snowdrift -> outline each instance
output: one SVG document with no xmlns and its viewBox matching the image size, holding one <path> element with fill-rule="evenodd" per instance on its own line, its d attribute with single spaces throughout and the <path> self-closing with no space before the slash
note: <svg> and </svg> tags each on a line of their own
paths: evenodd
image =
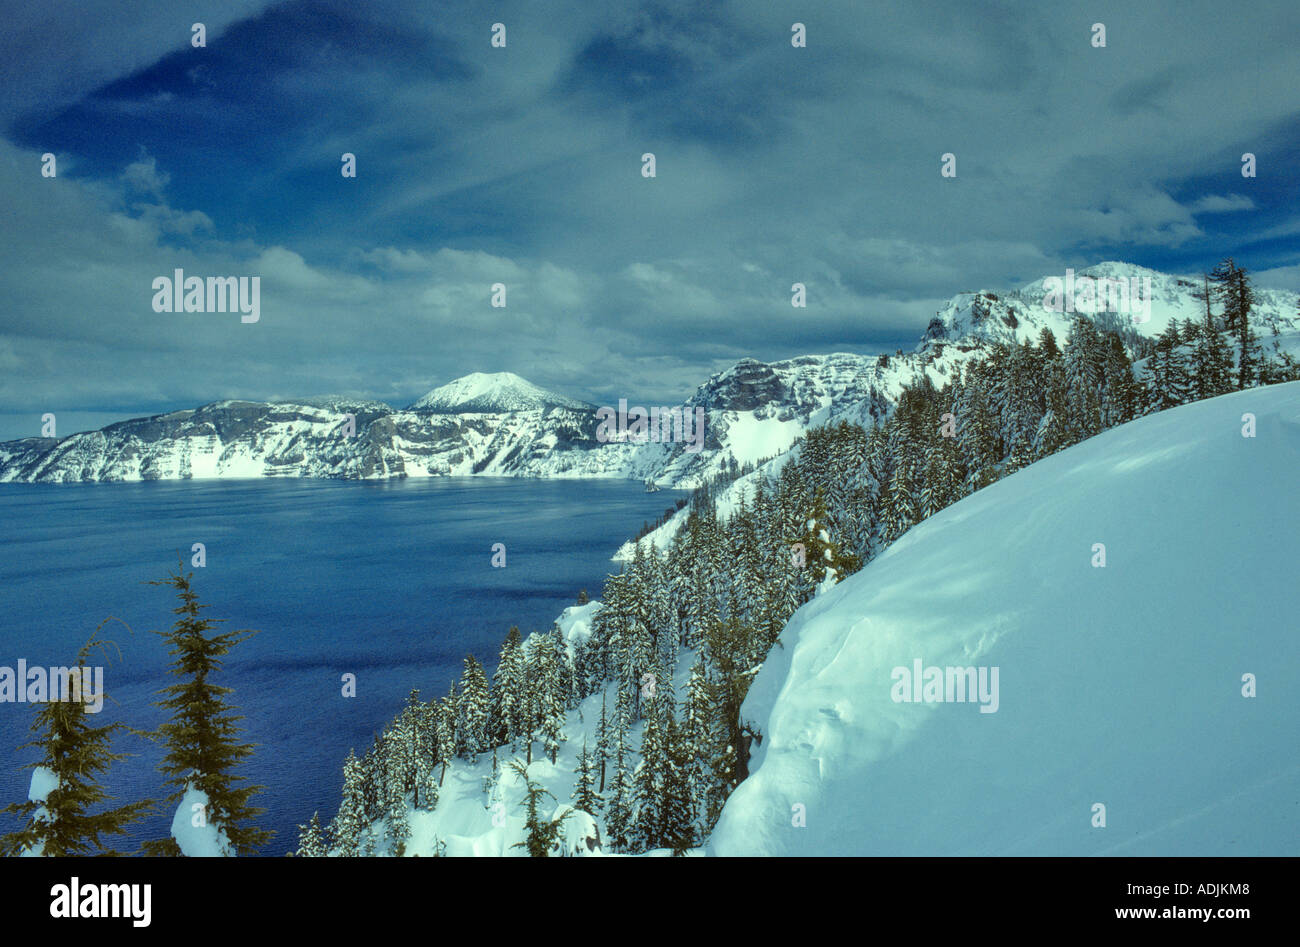
<svg viewBox="0 0 1300 947">
<path fill-rule="evenodd" d="M 1300 849 L 1300 382 L 1236 393 L 1134 421 L 1026 468 L 916 526 L 867 567 L 795 613 L 756 679 L 741 713 L 763 736 L 753 747 L 749 776 L 730 797 L 706 849 L 716 855 L 1296 855 Z M 901 700 L 901 678 L 919 662 L 923 668 L 999 668 L 996 711 L 991 701 Z M 1246 413 L 1255 418 L 1255 437 L 1242 436 Z"/>
</svg>

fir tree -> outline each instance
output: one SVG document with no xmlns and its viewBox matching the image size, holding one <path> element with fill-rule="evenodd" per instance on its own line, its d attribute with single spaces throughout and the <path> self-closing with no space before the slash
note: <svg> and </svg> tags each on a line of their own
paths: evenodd
<svg viewBox="0 0 1300 947">
<path fill-rule="evenodd" d="M 51 785 L 42 797 L 10 805 L 1 810 L 27 819 L 24 828 L 0 837 L 0 852 L 7 856 L 29 854 L 56 857 L 108 854 L 104 846 L 105 837 L 127 834 L 128 827 L 147 816 L 153 805 L 152 799 L 94 811 L 110 798 L 98 781 L 114 762 L 127 758 L 125 754 L 111 751 L 112 738 L 126 725 L 118 723 L 95 727 L 89 722 L 80 682 L 90 679 L 85 659 L 93 648 L 108 644 L 98 637 L 102 624 L 78 652 L 75 683 L 70 676 L 69 695 L 79 699 L 50 700 L 41 704 L 30 729 L 40 737 L 24 745 L 42 750 L 42 759 L 28 766 L 34 770 L 33 789 L 42 776 Z"/>
<path fill-rule="evenodd" d="M 1258 350 L 1254 334 L 1250 325 L 1250 316 L 1254 302 L 1254 294 L 1247 271 L 1239 266 L 1229 256 L 1219 263 L 1208 277 L 1216 284 L 1217 294 L 1224 306 L 1224 319 L 1229 329 L 1236 334 L 1238 341 L 1238 365 L 1236 385 L 1239 390 L 1249 387 L 1256 382 Z"/>
<path fill-rule="evenodd" d="M 160 726 L 156 734 L 167 750 L 159 766 L 173 792 L 165 801 L 171 805 L 181 800 L 190 787 L 203 792 L 208 800 L 204 819 L 227 839 L 233 854 L 250 855 L 269 842 L 273 833 L 248 824 L 266 810 L 250 805 L 250 799 L 264 787 L 244 784 L 246 778 L 233 772 L 253 752 L 253 745 L 237 742 L 239 716 L 225 699 L 234 689 L 211 683 L 210 677 L 222 667 L 224 658 L 237 645 L 257 633 L 250 630 L 213 633 L 220 620 L 200 617 L 203 608 L 191 587 L 192 574 L 179 569 L 167 578 L 149 584 L 174 587 L 181 604 L 173 610 L 178 617 L 169 631 L 155 631 L 166 642 L 173 660 L 168 673 L 179 681 L 162 689 L 157 705 L 171 712 L 171 719 Z M 174 838 L 145 842 L 144 851 L 151 855 L 178 855 L 182 853 Z"/>
<path fill-rule="evenodd" d="M 515 759 L 511 765 L 517 775 L 525 784 L 525 797 L 521 804 L 525 810 L 525 825 L 528 831 L 528 836 L 524 841 L 516 843 L 511 847 L 525 848 L 531 857 L 548 857 L 557 844 L 561 827 L 570 814 L 566 812 L 556 819 L 546 822 L 540 819 L 539 808 L 541 796 L 554 797 L 549 791 L 533 782 L 528 775 L 527 767 Z"/>
<path fill-rule="evenodd" d="M 524 691 L 526 684 L 526 668 L 519 628 L 511 626 L 502 647 L 498 664 L 493 676 L 491 737 L 494 745 L 514 744 L 524 726 Z"/>
<path fill-rule="evenodd" d="M 458 745 L 462 756 L 471 761 L 489 748 L 488 728 L 490 715 L 490 694 L 486 676 L 481 664 L 471 654 L 464 658 L 464 668 L 460 683 L 460 692 L 458 696 L 456 725 Z"/>
<path fill-rule="evenodd" d="M 596 750 L 599 769 L 599 793 L 604 794 L 606 781 L 606 769 L 610 746 L 610 734 L 606 708 L 606 694 L 602 692 L 601 714 L 599 720 Z"/>
<path fill-rule="evenodd" d="M 595 765 L 592 758 L 588 752 L 586 739 L 584 738 L 583 747 L 577 761 L 575 786 L 571 798 L 577 808 L 593 816 L 598 816 L 603 801 L 599 793 L 595 788 Z"/>
<path fill-rule="evenodd" d="M 360 855 L 360 840 L 367 822 L 364 804 L 360 764 L 351 748 L 343 768 L 344 777 L 341 805 L 329 828 L 329 835 L 339 855 L 345 857 L 354 857 Z"/>
<path fill-rule="evenodd" d="M 300 825 L 299 847 L 296 853 L 299 857 L 327 857 L 329 846 L 325 839 L 323 830 L 320 825 L 318 812 L 314 812 L 309 822 L 305 825 Z"/>
</svg>

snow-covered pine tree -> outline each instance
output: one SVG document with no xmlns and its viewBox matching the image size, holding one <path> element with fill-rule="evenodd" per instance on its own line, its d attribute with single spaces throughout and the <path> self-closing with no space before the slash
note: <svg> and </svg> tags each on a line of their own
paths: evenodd
<svg viewBox="0 0 1300 947">
<path fill-rule="evenodd" d="M 143 819 L 154 805 L 151 799 L 97 811 L 92 811 L 111 798 L 98 781 L 114 762 L 127 758 L 125 754 L 111 751 L 112 737 L 126 726 L 119 722 L 96 727 L 90 725 L 84 700 L 51 700 L 40 704 L 30 729 L 39 737 L 21 746 L 40 749 L 41 759 L 28 767 L 34 770 L 28 802 L 10 804 L 1 811 L 26 818 L 24 827 L 0 838 L 0 854 L 8 856 L 28 854 L 56 857 L 104 854 L 105 837 L 127 834 L 129 826 Z M 75 693 L 81 695 L 80 683 L 88 673 L 85 660 L 93 648 L 107 644 L 98 636 L 103 623 L 77 653 Z"/>
<path fill-rule="evenodd" d="M 413 781 L 410 761 L 409 734 L 405 727 L 399 725 L 384 736 L 381 744 L 385 762 L 385 776 L 381 789 L 381 803 L 389 840 L 391 853 L 399 857 L 404 854 L 405 846 L 410 837 L 408 817 L 407 786 Z"/>
<path fill-rule="evenodd" d="M 491 741 L 494 745 L 515 744 L 522 726 L 523 708 L 523 692 L 526 680 L 526 670 L 522 647 L 522 637 L 518 628 L 512 625 L 501 648 L 498 664 L 493 676 L 492 701 Z"/>
<path fill-rule="evenodd" d="M 299 857 L 326 857 L 329 852 L 329 846 L 319 821 L 319 813 L 315 811 L 308 823 L 299 827 L 300 832 L 298 849 L 295 854 Z"/>
<path fill-rule="evenodd" d="M 665 702 L 657 697 L 647 700 L 640 749 L 640 760 L 632 775 L 634 797 L 629 835 L 633 850 L 642 851 L 662 847 L 663 814 L 662 809 L 663 779 L 666 766 L 666 749 L 664 745 L 661 721 L 665 716 L 663 709 Z"/>
<path fill-rule="evenodd" d="M 1236 387 L 1241 390 L 1256 383 L 1258 347 L 1249 321 L 1255 298 L 1247 270 L 1237 266 L 1232 258 L 1228 257 L 1219 263 L 1209 275 L 1209 280 L 1215 283 L 1217 295 L 1224 307 L 1224 320 L 1229 329 L 1236 335 L 1238 344 L 1238 355 Z"/>
<path fill-rule="evenodd" d="M 438 761 L 441 765 L 438 777 L 438 786 L 442 787 L 448 760 L 458 752 L 456 696 L 453 685 L 449 685 L 448 694 L 438 703 L 434 723 L 438 756 Z"/>
<path fill-rule="evenodd" d="M 629 762 L 628 734 L 631 724 L 631 696 L 619 689 L 616 705 L 616 721 L 613 743 L 613 755 L 614 765 L 605 814 L 606 833 L 612 851 L 621 851 L 627 848 L 634 799 Z"/>
<path fill-rule="evenodd" d="M 596 757 L 599 771 L 599 786 L 598 793 L 604 794 L 606 782 L 606 769 L 610 751 L 610 728 L 607 716 L 606 701 L 606 693 L 602 690 L 601 714 L 599 720 L 597 732 Z"/>
<path fill-rule="evenodd" d="M 595 786 L 596 778 L 595 763 L 587 748 L 586 738 L 584 737 L 583 747 L 577 761 L 575 786 L 571 798 L 577 808 L 595 817 L 599 817 L 601 806 L 603 801 Z"/>
<path fill-rule="evenodd" d="M 1209 283 L 1209 275 L 1203 275 L 1203 289 L 1197 293 L 1195 297 L 1203 301 L 1205 313 L 1196 337 L 1192 365 L 1193 389 L 1196 399 L 1215 397 L 1233 391 L 1232 370 L 1232 354 L 1219 329 L 1212 307 L 1215 294 Z"/>
<path fill-rule="evenodd" d="M 702 835 L 706 827 L 700 825 L 700 813 L 705 810 L 712 774 L 710 763 L 719 757 L 721 748 L 714 723 L 714 711 L 711 701 L 711 691 L 703 655 L 697 654 L 688 680 L 680 728 L 680 739 L 686 754 L 684 769 L 687 795 L 691 801 L 690 811 L 693 824 Z"/>
<path fill-rule="evenodd" d="M 513 769 L 525 785 L 525 797 L 521 804 L 525 810 L 525 825 L 529 833 L 524 841 L 516 843 L 513 847 L 525 848 L 531 857 L 548 857 L 557 844 L 562 824 L 569 815 L 567 811 L 555 820 L 543 821 L 539 811 L 541 796 L 549 796 L 553 799 L 554 795 L 530 779 L 526 765 L 515 759 L 511 764 Z"/>
<path fill-rule="evenodd" d="M 364 803 L 360 763 L 351 748 L 343 768 L 344 780 L 340 807 L 330 825 L 328 833 L 337 854 L 344 857 L 354 857 L 360 855 L 360 841 L 363 830 L 368 823 Z"/>
<path fill-rule="evenodd" d="M 225 698 L 234 690 L 211 682 L 210 677 L 219 670 L 230 650 L 256 633 L 250 630 L 214 633 L 218 620 L 199 616 L 204 607 L 191 587 L 191 575 L 181 567 L 167 578 L 149 584 L 174 587 L 181 604 L 172 611 L 178 616 L 170 630 L 156 632 L 167 644 L 173 660 L 167 673 L 178 680 L 159 692 L 164 698 L 155 704 L 171 712 L 171 719 L 161 725 L 155 733 L 167 750 L 159 766 L 173 792 L 166 798 L 169 805 L 179 802 L 191 787 L 207 796 L 205 821 L 225 837 L 235 855 L 253 855 L 275 834 L 249 824 L 265 810 L 251 805 L 250 799 L 265 787 L 243 784 L 246 778 L 235 773 L 235 768 L 253 752 L 253 744 L 235 742 L 240 718 Z M 146 842 L 142 849 L 149 855 L 181 855 L 181 849 L 174 838 Z"/>
<path fill-rule="evenodd" d="M 531 672 L 529 676 L 536 710 L 537 734 L 542 743 L 544 752 L 555 762 L 561 740 L 566 708 L 563 691 L 564 687 L 560 672 L 560 659 L 556 652 L 555 639 L 551 634 L 533 636 L 529 657 Z"/>
<path fill-rule="evenodd" d="M 1093 436 L 1102 430 L 1101 399 L 1104 355 L 1099 334 L 1092 320 L 1084 313 L 1075 313 L 1063 354 L 1072 424 L 1080 440 Z"/>
<path fill-rule="evenodd" d="M 664 742 L 665 752 L 664 769 L 661 785 L 660 810 L 660 841 L 663 846 L 672 849 L 674 856 L 683 855 L 697 844 L 695 817 L 695 802 L 691 792 L 691 746 L 668 706 Z"/>
<path fill-rule="evenodd" d="M 458 699 L 457 733 L 462 755 L 466 760 L 473 760 L 489 748 L 488 730 L 491 697 L 486 676 L 482 666 L 472 654 L 465 657 Z"/>
</svg>

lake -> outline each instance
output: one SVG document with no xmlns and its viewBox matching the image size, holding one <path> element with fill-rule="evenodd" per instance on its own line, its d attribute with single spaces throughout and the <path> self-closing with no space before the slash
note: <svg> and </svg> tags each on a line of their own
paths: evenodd
<svg viewBox="0 0 1300 947">
<path fill-rule="evenodd" d="M 167 679 L 164 643 L 148 631 L 171 626 L 174 589 L 145 585 L 175 569 L 180 553 L 208 617 L 228 619 L 222 630 L 253 628 L 262 632 L 233 651 L 218 682 L 236 689 L 230 699 L 245 716 L 246 740 L 260 746 L 239 772 L 267 788 L 254 802 L 269 810 L 258 823 L 278 833 L 263 854 L 280 855 L 297 846 L 297 826 L 319 809 L 323 824 L 335 814 L 340 796 L 342 763 L 350 747 L 361 755 L 415 687 L 425 699 L 443 695 L 460 674 L 463 655 L 473 653 L 491 669 L 510 624 L 524 631 L 546 630 L 583 587 L 595 599 L 618 546 L 686 494 L 670 490 L 651 494 L 630 481 L 460 478 L 371 482 L 291 479 L 0 486 L 0 665 L 60 666 L 73 664 L 76 651 L 103 619 L 115 615 L 134 631 L 112 622 L 103 632 L 121 647 L 121 660 L 95 656 L 88 664 L 104 666 L 109 700 L 94 722 L 120 721 L 150 729 L 164 720 L 152 702 Z M 0 805 L 25 799 L 36 749 L 15 749 L 28 739 L 35 708 L 27 703 L 0 703 L 0 747 L 9 748 L 0 767 Z M 124 732 L 113 748 L 138 755 L 113 765 L 104 784 L 123 801 L 165 795 L 156 765 L 162 752 L 149 742 Z M 141 838 L 166 836 L 175 807 L 168 807 L 117 847 L 133 851 Z M 357 675 L 357 697 L 341 696 L 341 674 Z M 206 567 L 190 569 L 192 544 L 206 546 Z M 492 567 L 492 546 L 505 544 L 505 568 Z M 20 822 L 0 815 L 0 830 L 12 831 Z"/>
</svg>

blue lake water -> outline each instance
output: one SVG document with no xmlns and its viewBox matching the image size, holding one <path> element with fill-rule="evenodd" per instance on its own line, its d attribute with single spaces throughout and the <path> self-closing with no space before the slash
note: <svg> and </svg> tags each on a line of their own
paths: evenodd
<svg viewBox="0 0 1300 947">
<path fill-rule="evenodd" d="M 148 631 L 171 626 L 174 589 L 145 585 L 175 569 L 180 552 L 189 571 L 192 543 L 206 544 L 207 567 L 194 570 L 194 586 L 210 617 L 230 620 L 220 628 L 261 630 L 232 653 L 219 682 L 236 689 L 231 699 L 245 716 L 246 738 L 260 747 L 240 772 L 267 788 L 255 801 L 268 810 L 259 823 L 278 832 L 264 854 L 279 855 L 296 846 L 298 826 L 319 809 L 323 823 L 333 816 L 340 797 L 342 761 L 351 747 L 361 754 L 414 687 L 427 699 L 445 694 L 469 652 L 491 667 L 509 626 L 544 631 L 583 587 L 596 598 L 616 547 L 685 494 L 667 491 L 648 495 L 634 481 L 477 479 L 371 482 L 280 480 L 0 486 L 0 665 L 66 666 L 100 621 L 112 615 L 131 625 L 132 634 L 114 622 L 103 631 L 121 647 L 121 660 L 100 658 L 110 699 L 95 722 L 120 720 L 143 729 L 162 723 L 162 711 L 152 706 L 168 663 L 163 641 Z M 32 705 L 0 702 L 0 805 L 25 799 L 36 749 L 15 749 L 31 737 Z M 164 796 L 153 743 L 121 733 L 114 749 L 139 754 L 114 765 L 105 785 L 122 800 Z M 173 810 L 167 807 L 117 847 L 133 851 L 140 839 L 167 835 Z M 342 697 L 340 678 L 346 672 L 357 674 L 357 697 Z M 492 568 L 492 545 L 506 546 L 506 567 Z M 18 827 L 15 817 L 0 815 L 0 831 Z"/>
</svg>

